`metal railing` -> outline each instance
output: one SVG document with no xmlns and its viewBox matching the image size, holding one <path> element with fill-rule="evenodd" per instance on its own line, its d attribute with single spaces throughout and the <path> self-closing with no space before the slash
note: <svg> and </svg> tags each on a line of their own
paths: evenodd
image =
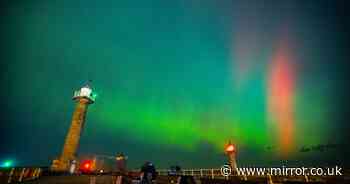
<svg viewBox="0 0 350 184">
<path fill-rule="evenodd" d="M 177 174 L 191 176 L 203 178 L 201 177 L 208 177 L 213 179 L 216 178 L 226 178 L 221 174 L 221 170 L 220 169 L 216 169 L 212 168 L 213 169 L 185 169 L 178 172 L 177 173 Z M 171 170 L 161 169 L 162 170 L 157 170 L 158 174 L 159 175 L 163 175 L 163 176 L 167 175 L 172 172 Z"/>
<path fill-rule="evenodd" d="M 38 179 L 42 174 L 42 168 L 10 168 L 6 169 L 1 169 L 0 172 L 0 183 L 16 183 Z"/>
</svg>

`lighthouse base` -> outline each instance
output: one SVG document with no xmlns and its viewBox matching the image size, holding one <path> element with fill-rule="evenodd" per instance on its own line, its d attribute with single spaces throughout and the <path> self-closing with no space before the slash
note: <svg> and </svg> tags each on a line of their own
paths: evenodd
<svg viewBox="0 0 350 184">
<path fill-rule="evenodd" d="M 52 161 L 52 166 L 51 164 L 50 170 L 56 172 L 68 172 L 70 168 L 70 164 L 69 161 L 67 161 L 59 159 L 56 159 Z"/>
</svg>

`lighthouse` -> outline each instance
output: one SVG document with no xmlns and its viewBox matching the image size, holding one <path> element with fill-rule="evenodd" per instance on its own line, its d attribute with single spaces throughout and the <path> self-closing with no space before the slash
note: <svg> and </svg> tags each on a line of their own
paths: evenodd
<svg viewBox="0 0 350 184">
<path fill-rule="evenodd" d="M 236 149 L 235 145 L 231 143 L 231 141 L 229 141 L 229 143 L 226 145 L 225 150 L 226 154 L 228 158 L 228 161 L 230 166 L 234 173 L 235 172 L 237 171 L 236 154 Z"/>
<path fill-rule="evenodd" d="M 89 85 L 86 85 L 74 92 L 73 99 L 76 103 L 75 109 L 73 114 L 70 127 L 66 137 L 61 155 L 59 158 L 53 161 L 51 168 L 54 171 L 68 171 L 71 169 L 72 163 L 76 162 L 76 155 L 82 130 L 84 127 L 86 116 L 87 110 L 89 105 L 94 103 L 96 98 L 96 93 L 94 93 L 92 89 Z"/>
</svg>

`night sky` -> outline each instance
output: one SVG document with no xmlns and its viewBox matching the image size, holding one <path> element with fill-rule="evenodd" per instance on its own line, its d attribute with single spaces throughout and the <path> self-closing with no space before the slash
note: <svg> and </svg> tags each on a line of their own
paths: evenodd
<svg viewBox="0 0 350 184">
<path fill-rule="evenodd" d="M 238 166 L 261 166 L 280 165 L 317 166 L 334 165 L 349 166 L 349 124 L 346 112 L 349 88 L 347 84 L 349 67 L 349 36 L 345 1 L 254 1 L 240 0 L 222 1 L 212 0 L 146 1 L 92 0 L 76 1 L 68 0 L 54 1 L 26 0 L 4 4 L 1 11 L 1 110 L 1 141 L 0 160 L 13 159 L 17 165 L 47 165 L 60 154 L 74 108 L 73 91 L 85 85 L 88 80 L 92 80 L 92 86 L 98 94 L 96 102 L 89 107 L 86 124 L 81 140 L 79 155 L 92 154 L 114 155 L 120 151 L 129 156 L 129 167 L 138 167 L 146 160 L 153 161 L 158 168 L 165 168 L 177 164 L 187 168 L 217 168 L 225 163 L 224 146 L 229 140 L 236 144 L 238 152 Z M 301 153 L 301 148 L 312 148 L 320 145 L 326 145 L 324 150 L 314 149 Z"/>
</svg>

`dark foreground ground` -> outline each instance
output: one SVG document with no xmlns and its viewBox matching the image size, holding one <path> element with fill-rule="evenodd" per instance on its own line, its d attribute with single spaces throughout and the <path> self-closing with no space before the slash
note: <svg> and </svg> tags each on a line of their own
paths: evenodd
<svg viewBox="0 0 350 184">
<path fill-rule="evenodd" d="M 44 168 L 9 168 L 5 169 L 0 169 L 0 184 L 18 183 L 29 184 L 139 184 L 139 180 L 140 173 L 135 171 L 136 172 L 116 173 L 118 172 L 105 173 L 105 175 L 64 175 L 57 173 L 53 173 Z M 267 176 L 249 176 L 245 177 L 239 176 L 235 176 L 223 177 L 220 173 L 216 173 L 216 175 L 196 175 L 192 171 L 192 175 L 187 175 L 183 173 L 179 175 L 171 176 L 166 173 L 159 173 L 158 177 L 153 182 L 153 184 L 234 184 L 238 183 L 251 184 L 263 184 L 304 183 L 350 184 L 350 172 L 343 172 L 344 176 L 324 177 L 309 177 L 301 176 L 295 177 L 273 176 L 265 177 Z"/>
<path fill-rule="evenodd" d="M 317 184 L 315 183 L 345 184 L 350 184 L 350 180 L 343 178 L 333 178 L 326 181 L 311 182 L 299 181 L 278 181 L 272 182 L 267 180 L 255 179 L 252 178 L 246 181 L 234 179 L 228 179 L 230 180 L 222 179 L 214 179 L 206 178 L 183 181 L 179 182 L 176 177 L 160 176 L 153 184 L 233 184 L 238 183 L 251 184 L 256 183 L 267 184 L 290 183 L 296 183 L 294 184 L 303 183 L 312 183 Z M 129 178 L 125 178 L 118 182 L 115 176 L 106 175 L 102 176 L 43 176 L 36 180 L 21 182 L 24 184 L 139 184 L 138 180 L 133 180 Z"/>
<path fill-rule="evenodd" d="M 38 179 L 31 181 L 24 182 L 24 184 L 91 184 L 112 184 L 112 176 L 105 175 L 107 176 L 93 176 L 96 178 L 95 181 L 93 181 L 94 179 L 90 176 L 44 176 L 39 179 Z"/>
</svg>

